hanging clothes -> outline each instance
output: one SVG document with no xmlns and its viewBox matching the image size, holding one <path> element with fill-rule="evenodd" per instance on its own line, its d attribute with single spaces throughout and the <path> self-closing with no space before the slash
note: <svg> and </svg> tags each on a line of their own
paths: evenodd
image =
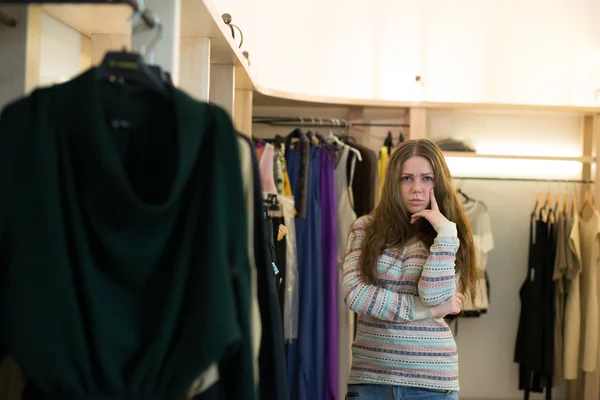
<svg viewBox="0 0 600 400">
<path fill-rule="evenodd" d="M 476 288 L 476 296 L 474 301 L 468 301 L 463 304 L 463 310 L 464 316 L 475 317 L 487 312 L 489 305 L 487 270 L 487 261 L 489 253 L 494 249 L 494 242 L 489 213 L 486 206 L 481 202 L 476 200 L 463 204 L 463 208 L 472 229 L 477 265 L 478 278 Z"/>
<path fill-rule="evenodd" d="M 337 230 L 338 234 L 337 241 L 337 255 L 338 263 L 342 261 L 345 253 L 347 240 L 351 225 L 357 218 L 351 199 L 350 189 L 353 183 L 356 161 L 355 157 L 350 158 L 350 149 L 347 144 L 338 153 L 334 172 L 335 182 L 335 192 L 337 207 Z M 347 168 L 350 163 L 350 172 L 348 175 Z"/>
<path fill-rule="evenodd" d="M 273 174 L 277 191 L 280 195 L 287 196 L 292 196 L 292 193 L 288 175 L 287 170 L 285 158 L 285 146 L 281 138 L 276 140 L 274 146 L 274 163 L 273 165 L 274 169 Z"/>
<path fill-rule="evenodd" d="M 286 138 L 285 143 L 286 153 L 285 155 L 288 166 L 288 174 L 290 181 L 290 185 L 294 196 L 297 218 L 305 218 L 308 196 L 309 171 L 310 157 L 310 140 L 302 133 L 297 129 Z M 291 149 L 293 136 L 297 133 L 300 140 L 293 145 L 297 148 L 292 151 L 299 152 L 298 156 L 292 156 L 294 164 L 299 162 L 299 165 L 294 165 L 294 171 L 290 171 L 289 160 L 288 160 Z M 292 183 L 292 174 L 296 180 Z M 284 195 L 285 193 L 285 180 L 284 182 Z"/>
<path fill-rule="evenodd" d="M 354 177 L 354 181 L 351 186 L 352 190 L 354 210 L 358 217 L 369 214 L 373 211 L 375 202 L 377 185 L 378 163 L 377 154 L 368 148 L 360 144 L 353 142 L 347 144 L 358 150 L 363 161 L 356 163 L 354 161 L 347 163 L 347 176 L 351 175 L 353 166 L 355 163 Z"/>
<path fill-rule="evenodd" d="M 565 275 L 565 290 L 567 294 L 565 305 L 564 338 L 563 345 L 564 378 L 570 381 L 577 380 L 580 361 L 581 304 L 581 286 L 582 254 L 580 236 L 579 217 L 575 212 L 572 216 L 568 216 L 566 220 L 567 244 L 567 267 Z M 574 385 L 575 391 L 576 393 L 576 385 Z"/>
<path fill-rule="evenodd" d="M 588 218 L 579 214 L 579 232 L 581 243 L 582 266 L 580 280 L 581 322 L 580 345 L 580 368 L 578 372 L 578 378 L 576 382 L 577 392 L 575 399 L 597 399 L 600 391 L 600 365 L 599 360 L 600 356 L 599 335 L 599 311 L 598 282 L 600 271 L 600 250 L 598 240 L 600 233 L 600 214 L 594 209 Z"/>
<path fill-rule="evenodd" d="M 350 162 L 351 166 L 349 175 L 347 170 L 347 166 L 349 162 L 349 150 L 348 146 L 344 146 L 340 152 L 336 161 L 334 176 L 335 176 L 335 191 L 337 206 L 337 253 L 338 265 L 341 265 L 346 251 L 346 244 L 352 223 L 357 219 L 350 197 L 350 188 L 353 184 L 355 159 L 353 156 Z M 343 280 L 342 271 L 338 269 L 338 306 L 339 342 L 338 346 L 339 358 L 339 393 L 346 393 L 348 379 L 350 372 L 352 360 L 352 353 L 351 348 L 354 335 L 354 317 L 353 312 L 349 310 L 345 303 L 341 288 Z"/>
<path fill-rule="evenodd" d="M 259 356 L 262 331 L 262 324 L 257 295 L 257 280 L 256 265 L 254 253 L 254 237 L 253 233 L 254 225 L 254 181 L 252 161 L 252 147 L 250 142 L 244 137 L 238 134 L 237 140 L 240 159 L 241 173 L 243 185 L 243 191 L 247 221 L 248 257 L 250 265 L 251 297 L 251 317 L 250 324 L 252 336 L 253 369 L 255 385 L 258 385 L 259 380 Z M 188 393 L 188 397 L 194 397 L 195 400 L 201 400 L 216 399 L 218 394 L 218 388 L 219 372 L 217 363 L 213 363 L 195 379 Z"/>
<path fill-rule="evenodd" d="M 291 370 L 293 382 L 291 387 L 292 399 L 307 400 L 320 398 L 323 394 L 324 374 L 323 356 L 324 352 L 324 303 L 321 235 L 321 212 L 320 208 L 319 179 L 320 148 L 312 147 L 309 156 L 307 206 L 304 218 L 296 218 L 296 228 L 298 252 L 299 306 L 299 327 L 296 358 L 291 358 L 288 351 L 288 364 L 293 363 Z M 290 149 L 288 157 L 288 165 L 291 182 L 300 183 L 297 166 L 301 165 L 299 152 Z M 292 189 L 299 187 L 292 184 Z"/>
<path fill-rule="evenodd" d="M 127 90 L 97 79 L 95 67 L 69 82 L 38 90 L 4 108 L 0 122 L 0 222 L 0 239 L 3 291 L 0 297 L 0 344 L 28 373 L 28 394 L 57 398 L 105 396 L 123 398 L 132 393 L 163 399 L 183 398 L 197 374 L 216 361 L 220 365 L 220 381 L 227 398 L 255 399 L 250 326 L 250 269 L 248 259 L 245 208 L 236 133 L 225 111 L 213 105 L 198 102 L 176 88 L 171 89 L 171 100 Z M 132 130 L 110 121 L 128 121 Z"/>
<path fill-rule="evenodd" d="M 380 150 L 379 154 L 378 171 L 378 180 L 377 199 L 379 200 L 381 197 L 381 193 L 384 185 L 387 167 L 389 161 L 390 151 L 387 146 L 383 146 Z"/>
<path fill-rule="evenodd" d="M 555 290 L 554 297 L 554 304 L 556 315 L 554 326 L 554 377 L 553 388 L 563 383 L 564 375 L 564 345 L 564 335 L 563 335 L 565 316 L 565 291 L 564 278 L 568 267 L 567 258 L 568 251 L 566 238 L 567 234 L 567 214 L 564 212 L 557 212 L 554 226 L 556 227 L 556 252 L 553 276 Z"/>
<path fill-rule="evenodd" d="M 264 194 L 274 194 L 278 193 L 274 177 L 274 168 L 275 150 L 273 145 L 269 143 L 265 143 L 264 147 L 257 150 L 257 154 L 259 161 L 260 180 Z"/>
<path fill-rule="evenodd" d="M 280 312 L 280 306 L 276 289 L 275 272 L 270 261 L 269 241 L 268 237 L 271 232 L 265 226 L 263 215 L 262 201 L 265 190 L 261 184 L 263 179 L 256 152 L 250 151 L 253 181 L 253 221 L 252 228 L 255 262 L 257 270 L 257 298 L 260 309 L 261 327 L 262 325 L 259 359 L 259 373 L 258 378 L 260 399 L 269 400 L 289 400 L 289 392 L 287 379 L 283 327 Z M 242 137 L 250 146 L 252 142 L 246 137 Z M 264 158 L 268 153 L 263 153 Z"/>
<path fill-rule="evenodd" d="M 288 148 L 286 158 L 293 194 L 301 193 L 302 185 L 306 184 L 306 207 L 304 217 L 296 216 L 296 228 L 298 265 L 299 310 L 298 339 L 287 344 L 288 375 L 292 398 L 302 400 L 319 398 L 323 394 L 324 376 L 324 365 L 323 361 L 325 328 L 324 327 L 324 305 L 321 230 L 321 217 L 319 181 L 320 148 L 314 147 L 309 149 L 308 165 L 306 179 L 302 181 L 304 148 L 303 141 L 299 150 Z"/>
<path fill-rule="evenodd" d="M 555 248 L 552 229 L 549 223 L 537 218 L 532 213 L 530 225 L 530 242 L 528 270 L 526 278 L 520 290 L 521 308 L 515 351 L 515 362 L 519 363 L 519 389 L 524 391 L 525 400 L 529 398 L 531 392 L 542 392 L 546 386 L 546 399 L 552 399 L 552 384 L 554 344 L 553 330 L 554 326 L 554 292 L 553 275 Z"/>
<path fill-rule="evenodd" d="M 300 316 L 301 280 L 304 276 L 307 263 L 307 256 L 309 249 L 309 243 L 307 237 L 308 231 L 305 212 L 302 216 L 296 215 L 295 220 L 296 239 L 298 274 L 298 304 L 299 310 L 298 327 L 300 324 Z M 292 399 L 298 399 L 297 395 L 298 391 L 297 365 L 298 361 L 298 336 L 300 332 L 298 328 L 298 335 L 286 341 L 286 359 L 288 378 L 289 391 Z M 286 163 L 291 187 L 295 197 L 298 196 L 301 188 L 300 178 L 303 171 L 302 152 L 290 146 L 286 150 Z"/>
<path fill-rule="evenodd" d="M 262 335 L 262 327 L 261 316 L 258 302 L 257 275 L 257 268 L 254 251 L 255 245 L 253 232 L 255 224 L 254 217 L 254 184 L 255 178 L 253 169 L 252 144 L 246 137 L 238 134 L 238 146 L 240 157 L 241 173 L 242 177 L 244 198 L 246 206 L 248 252 L 248 257 L 250 265 L 251 289 L 251 317 L 252 347 L 254 362 L 254 375 L 255 385 L 258 385 L 259 379 L 259 360 L 260 346 Z"/>
<path fill-rule="evenodd" d="M 284 334 L 286 344 L 292 343 L 298 337 L 299 303 L 298 270 L 297 251 L 297 239 L 295 217 L 295 209 L 293 197 L 283 196 L 279 196 L 279 201 L 282 208 L 284 223 L 289 233 L 284 237 L 286 244 L 286 258 L 285 273 L 283 285 L 284 289 L 283 302 L 283 312 Z"/>
<path fill-rule="evenodd" d="M 325 357 L 325 380 L 323 400 L 339 400 L 339 394 L 338 339 L 338 309 L 337 252 L 337 212 L 335 190 L 335 151 L 328 146 L 322 145 L 319 172 L 319 184 L 321 208 L 321 231 L 322 243 L 324 292 L 326 296 L 325 301 L 325 313 L 324 317 L 326 350 Z"/>
</svg>

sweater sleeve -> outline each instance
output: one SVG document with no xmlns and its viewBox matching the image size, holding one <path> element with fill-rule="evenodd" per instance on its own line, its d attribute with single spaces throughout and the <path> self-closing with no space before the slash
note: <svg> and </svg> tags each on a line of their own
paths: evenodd
<svg viewBox="0 0 600 400">
<path fill-rule="evenodd" d="M 358 264 L 361 252 L 361 244 L 364 237 L 364 223 L 360 218 L 351 227 L 347 242 L 347 246 L 343 266 L 343 289 L 344 299 L 349 308 L 357 313 L 367 315 L 382 320 L 397 322 L 406 322 L 431 318 L 431 308 L 425 307 L 417 296 L 395 292 L 366 282 L 361 276 Z"/>
<path fill-rule="evenodd" d="M 430 248 L 430 253 L 423 267 L 422 273 L 418 283 L 418 293 L 424 305 L 430 307 L 434 307 L 443 303 L 451 299 L 456 290 L 455 261 L 456 256 L 459 246 L 459 241 L 457 234 L 456 225 L 452 222 L 447 222 L 435 227 L 438 234 Z"/>
</svg>

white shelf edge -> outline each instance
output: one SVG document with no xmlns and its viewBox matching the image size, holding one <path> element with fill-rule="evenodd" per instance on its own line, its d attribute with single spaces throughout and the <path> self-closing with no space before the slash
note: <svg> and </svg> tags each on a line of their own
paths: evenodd
<svg viewBox="0 0 600 400">
<path fill-rule="evenodd" d="M 443 102 L 388 100 L 367 99 L 313 95 L 302 93 L 287 92 L 260 86 L 257 86 L 257 92 L 261 95 L 267 97 L 272 105 L 280 100 L 282 106 L 349 106 L 364 107 L 387 108 L 414 108 L 437 109 L 464 109 L 520 111 L 559 112 L 574 113 L 582 113 L 590 115 L 600 113 L 600 106 L 573 106 L 551 105 L 520 104 L 504 103 L 477 103 Z"/>
<path fill-rule="evenodd" d="M 541 161 L 539 160 L 554 161 L 571 161 L 585 163 L 596 163 L 596 157 L 590 156 L 580 156 L 576 157 L 562 156 L 544 156 L 522 155 L 509 155 L 487 154 L 463 152 L 444 152 L 444 157 L 461 158 L 495 159 L 520 160 L 534 160 Z"/>
</svg>

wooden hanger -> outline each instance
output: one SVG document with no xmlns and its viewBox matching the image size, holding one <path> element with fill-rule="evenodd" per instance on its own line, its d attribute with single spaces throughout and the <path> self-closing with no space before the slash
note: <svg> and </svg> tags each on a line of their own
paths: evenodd
<svg viewBox="0 0 600 400">
<path fill-rule="evenodd" d="M 569 211 L 569 192 L 565 192 L 564 201 L 564 207 L 563 209 L 565 213 L 568 213 Z"/>
<path fill-rule="evenodd" d="M 535 215 L 539 207 L 540 210 L 541 209 L 543 208 L 543 196 L 541 192 L 538 192 L 536 196 L 536 200 L 533 211 L 531 212 Z M 537 220 L 537 216 L 536 214 L 536 218 Z"/>
<path fill-rule="evenodd" d="M 546 196 L 546 200 L 544 206 L 542 215 L 543 217 L 543 221 L 545 222 L 550 221 L 550 223 L 554 223 L 555 220 L 554 215 L 554 209 L 553 211 L 551 207 L 552 205 L 552 197 L 550 192 L 547 192 Z M 545 219 L 544 216 L 544 211 L 545 213 Z"/>
<path fill-rule="evenodd" d="M 587 205 L 593 212 L 597 211 L 594 203 L 593 198 L 590 192 L 586 191 L 584 195 L 582 207 L 581 206 L 580 213 L 582 213 L 585 209 Z"/>
<path fill-rule="evenodd" d="M 575 191 L 573 192 L 573 196 L 572 213 L 571 217 L 572 216 L 576 215 L 578 211 L 577 196 Z"/>
<path fill-rule="evenodd" d="M 562 198 L 562 194 L 561 193 L 557 193 L 556 196 L 555 209 L 555 213 L 561 213 L 563 210 Z"/>
</svg>

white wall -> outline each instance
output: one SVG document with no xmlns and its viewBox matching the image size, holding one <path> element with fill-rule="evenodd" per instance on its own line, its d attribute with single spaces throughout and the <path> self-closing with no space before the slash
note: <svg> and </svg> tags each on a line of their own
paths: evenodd
<svg viewBox="0 0 600 400">
<path fill-rule="evenodd" d="M 219 10 L 233 14 L 233 22 L 242 28 L 245 39 L 244 47 L 250 51 L 253 71 L 258 82 L 266 87 L 294 92 L 334 96 L 376 99 L 584 105 L 598 105 L 595 93 L 600 86 L 600 4 L 597 0 L 559 0 L 552 2 L 541 0 L 459 0 L 455 1 L 431 0 L 376 0 L 368 2 L 360 0 L 306 0 L 299 2 L 272 0 L 243 1 L 239 0 L 215 0 Z M 415 75 L 422 75 L 425 86 L 423 94 L 414 81 Z"/>
<path fill-rule="evenodd" d="M 39 79 L 40 86 L 62 82 L 71 79 L 81 71 L 82 55 L 82 42 L 81 34 L 73 29 L 45 13 L 42 13 L 41 42 L 41 49 Z"/>
<path fill-rule="evenodd" d="M 523 392 L 518 390 L 518 366 L 513 360 L 520 308 L 519 290 L 527 271 L 529 218 L 538 191 L 555 193 L 574 190 L 577 186 L 572 184 L 498 181 L 456 181 L 456 185 L 473 197 L 485 202 L 489 210 L 496 247 L 489 256 L 488 268 L 491 285 L 491 301 L 488 313 L 477 319 L 460 319 L 457 340 L 459 351 L 461 399 L 481 400 L 486 399 L 508 400 L 523 398 Z M 494 111 L 428 110 L 428 138 L 454 137 L 468 140 L 482 153 L 572 156 L 581 156 L 580 116 L 564 113 L 553 114 L 539 112 L 511 113 Z M 581 179 L 581 164 L 568 162 L 471 159 L 448 160 L 453 175 L 474 176 Z M 290 109 L 271 107 L 255 107 L 255 115 L 295 115 L 343 118 L 348 109 L 341 108 L 303 109 Z M 388 128 L 370 128 L 362 141 L 374 150 L 380 149 Z M 290 132 L 292 128 L 274 128 L 255 124 L 253 128 L 255 137 L 269 137 Z M 398 110 L 380 111 L 371 109 L 365 112 L 372 119 L 398 121 Z M 554 398 L 560 400 L 566 399 L 564 386 L 554 389 Z M 398 128 L 394 128 L 394 141 L 397 141 Z M 535 394 L 531 399 L 542 399 L 543 395 Z"/>
<path fill-rule="evenodd" d="M 470 399 L 520 399 L 524 394 L 518 390 L 518 365 L 513 362 L 520 307 L 519 289 L 526 275 L 528 254 L 529 217 L 538 191 L 555 193 L 576 189 L 574 184 L 497 181 L 455 181 L 456 185 L 464 190 L 469 196 L 485 202 L 489 210 L 496 247 L 489 255 L 488 268 L 491 285 L 490 309 L 487 314 L 478 319 L 460 319 L 457 340 L 459 351 L 461 398 Z M 581 155 L 580 120 L 577 115 L 537 113 L 510 114 L 495 112 L 482 112 L 437 110 L 428 112 L 429 137 L 455 137 L 470 140 L 477 149 L 487 153 L 571 156 Z M 568 162 L 540 161 L 453 159 L 448 161 L 453 175 L 581 179 L 581 164 Z M 565 399 L 564 387 L 555 389 L 554 399 Z M 544 397 L 537 394 L 534 399 Z"/>
</svg>

